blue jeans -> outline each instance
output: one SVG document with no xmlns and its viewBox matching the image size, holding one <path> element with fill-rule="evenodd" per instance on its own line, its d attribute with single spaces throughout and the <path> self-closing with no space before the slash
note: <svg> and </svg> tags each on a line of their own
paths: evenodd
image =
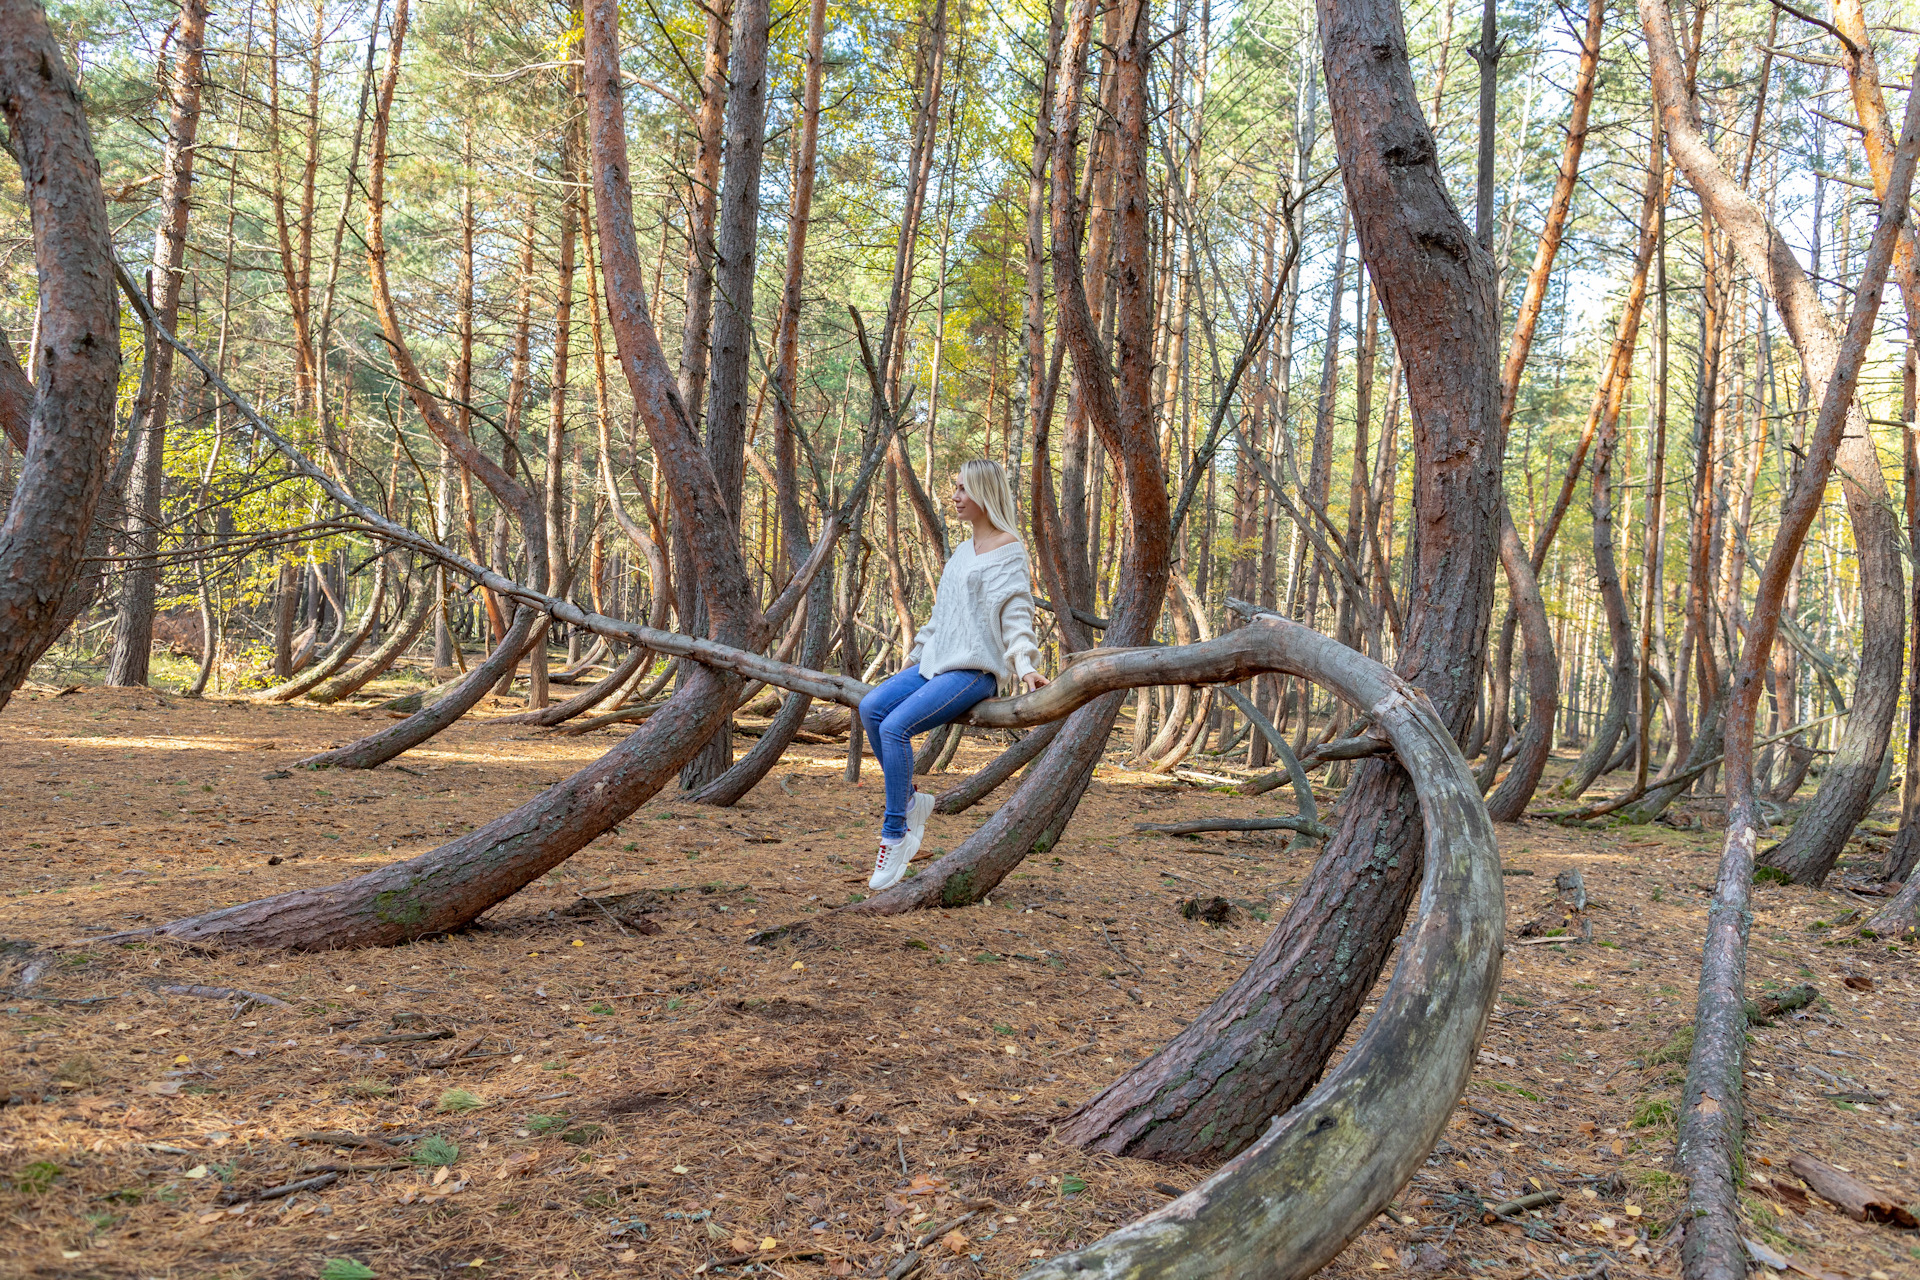
<svg viewBox="0 0 1920 1280">
<path fill-rule="evenodd" d="M 888 678 L 863 697 L 858 712 L 884 773 L 886 805 L 881 837 L 893 841 L 905 836 L 905 814 L 914 794 L 912 737 L 955 720 L 979 702 L 994 695 L 997 681 L 991 673 L 975 670 L 949 670 L 929 680 L 921 675 L 917 663 Z"/>
</svg>

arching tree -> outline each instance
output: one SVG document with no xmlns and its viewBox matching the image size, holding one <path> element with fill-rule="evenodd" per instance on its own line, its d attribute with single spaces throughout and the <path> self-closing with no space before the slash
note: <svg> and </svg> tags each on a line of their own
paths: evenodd
<svg viewBox="0 0 1920 1280">
<path fill-rule="evenodd" d="M 27 391 L 17 369 L 0 375 L 0 413 L 10 421 L 9 437 L 25 436 L 21 472 L 0 533 L 0 707 L 4 705 L 65 624 L 61 607 L 82 561 L 106 474 L 120 359 L 118 312 L 106 202 L 81 98 L 40 6 L 32 0 L 0 2 L 0 103 L 32 216 L 42 322 L 36 340 L 36 379 L 24 433 L 19 432 L 19 406 Z"/>
</svg>

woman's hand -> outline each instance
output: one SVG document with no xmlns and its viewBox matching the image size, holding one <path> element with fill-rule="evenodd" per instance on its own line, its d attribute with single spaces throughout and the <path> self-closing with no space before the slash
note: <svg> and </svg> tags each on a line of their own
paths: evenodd
<svg viewBox="0 0 1920 1280">
<path fill-rule="evenodd" d="M 1032 692 L 1049 683 L 1045 677 L 1036 672 L 1029 672 L 1022 678 L 1028 692 Z"/>
</svg>

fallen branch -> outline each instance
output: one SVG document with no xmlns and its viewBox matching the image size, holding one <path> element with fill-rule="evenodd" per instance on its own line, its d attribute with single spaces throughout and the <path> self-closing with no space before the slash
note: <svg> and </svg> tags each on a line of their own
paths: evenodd
<svg viewBox="0 0 1920 1280">
<path fill-rule="evenodd" d="M 1523 1212 L 1559 1203 L 1564 1197 L 1558 1189 L 1548 1189 L 1497 1204 L 1488 1203 L 1482 1213 L 1482 1222 L 1490 1225 L 1502 1219 L 1510 1218 Z"/>
<path fill-rule="evenodd" d="M 1912 1228 L 1920 1225 L 1913 1211 L 1890 1195 L 1817 1158 L 1797 1154 L 1789 1160 L 1789 1169 L 1815 1192 L 1857 1221 Z"/>
<path fill-rule="evenodd" d="M 1135 823 L 1133 829 L 1181 836 L 1216 831 L 1251 831 L 1286 830 L 1304 834 L 1323 840 L 1331 837 L 1332 829 L 1312 819 L 1301 817 L 1280 816 L 1256 818 L 1224 818 L 1202 819 L 1171 823 Z"/>
<path fill-rule="evenodd" d="M 415 1167 L 412 1161 L 402 1160 L 379 1163 L 363 1164 L 341 1163 L 314 1163 L 301 1166 L 296 1172 L 309 1174 L 320 1173 L 347 1174 L 395 1171 Z"/>
<path fill-rule="evenodd" d="M 337 1182 L 341 1175 L 339 1171 L 329 1171 L 316 1176 L 251 1193 L 225 1191 L 218 1199 L 220 1203 L 233 1204 L 264 1201 L 282 1198 L 304 1191 L 318 1190 Z"/>
<path fill-rule="evenodd" d="M 1317 820 L 1318 814 L 1311 783 L 1285 737 L 1260 710 L 1257 705 L 1236 687 L 1229 685 L 1221 687 L 1221 692 L 1263 737 L 1281 761 L 1286 776 L 1293 786 L 1300 815 L 1308 820 Z M 1251 617 L 1258 616 L 1258 607 L 1229 597 L 1228 606 Z M 1242 784 L 1243 791 L 1252 784 Z"/>
<path fill-rule="evenodd" d="M 1747 1014 L 1750 1024 L 1767 1025 L 1772 1019 L 1807 1006 L 1818 997 L 1818 990 L 1811 984 L 1801 984 L 1783 992 L 1746 1002 Z"/>
<path fill-rule="evenodd" d="M 391 1034 L 371 1037 L 355 1043 L 364 1046 L 373 1046 L 397 1043 L 433 1041 L 452 1038 L 455 1033 L 449 1029 L 429 1032 Z"/>
<path fill-rule="evenodd" d="M 153 987 L 156 993 L 215 999 L 235 999 L 243 1005 L 251 1003 L 287 1009 L 292 1007 L 287 1002 L 266 994 L 231 988 L 185 984 L 166 984 Z"/>
</svg>

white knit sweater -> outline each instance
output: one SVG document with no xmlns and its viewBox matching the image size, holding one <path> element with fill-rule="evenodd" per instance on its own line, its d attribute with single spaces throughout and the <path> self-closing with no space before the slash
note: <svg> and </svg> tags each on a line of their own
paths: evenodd
<svg viewBox="0 0 1920 1280">
<path fill-rule="evenodd" d="M 1033 628 L 1033 604 L 1024 546 L 1015 540 L 985 553 L 975 553 L 971 539 L 956 550 L 945 567 L 936 594 L 932 615 L 916 636 L 908 661 L 918 661 L 922 676 L 928 679 L 951 670 L 983 670 L 1002 680 L 1018 680 L 1035 670 L 1039 650 Z"/>
</svg>

